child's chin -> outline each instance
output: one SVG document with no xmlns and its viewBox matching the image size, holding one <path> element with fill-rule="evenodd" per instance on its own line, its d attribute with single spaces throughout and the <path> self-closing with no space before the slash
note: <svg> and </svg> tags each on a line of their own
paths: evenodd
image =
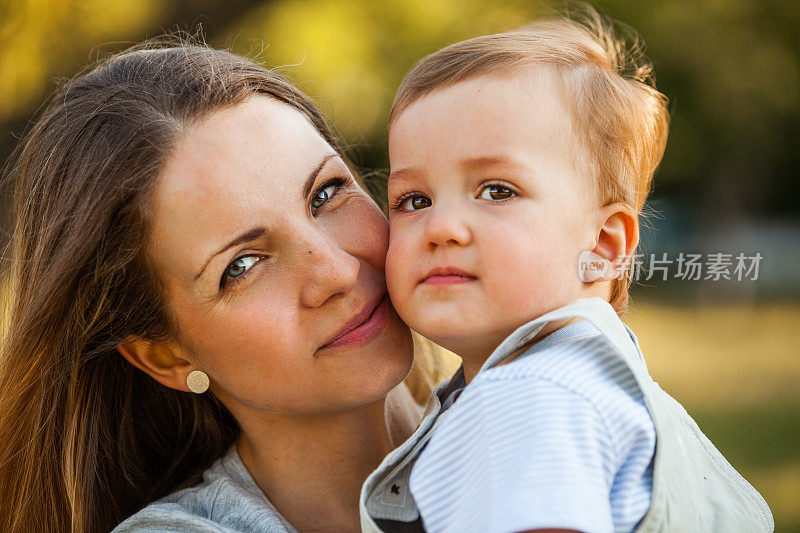
<svg viewBox="0 0 800 533">
<path fill-rule="evenodd" d="M 472 329 L 462 322 L 449 318 L 440 320 L 426 320 L 419 324 L 420 327 L 411 326 L 411 328 L 436 343 L 446 348 L 456 340 L 467 338 L 473 335 Z"/>
<path fill-rule="evenodd" d="M 473 327 L 464 317 L 470 317 L 470 313 L 465 313 L 463 308 L 468 307 L 458 302 L 451 301 L 445 302 L 434 301 L 420 298 L 395 307 L 403 321 L 411 328 L 430 339 L 435 341 L 434 337 L 445 336 L 462 336 L 469 333 Z"/>
</svg>

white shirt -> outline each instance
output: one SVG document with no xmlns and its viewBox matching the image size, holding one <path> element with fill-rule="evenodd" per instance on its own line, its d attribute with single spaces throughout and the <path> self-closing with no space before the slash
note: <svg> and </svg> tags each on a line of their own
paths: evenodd
<svg viewBox="0 0 800 533">
<path fill-rule="evenodd" d="M 631 531 L 649 509 L 652 486 L 652 461 L 657 433 L 630 369 L 614 355 L 612 346 L 590 322 L 584 320 L 569 325 L 549 335 L 511 363 L 480 371 L 441 419 L 440 425 L 418 458 L 410 476 L 410 488 L 427 531 L 518 531 L 540 528 L 562 528 L 590 532 Z"/>
<path fill-rule="evenodd" d="M 642 533 L 700 531 L 740 531 L 772 533 L 775 525 L 766 502 L 717 450 L 682 407 L 650 378 L 636 338 L 606 301 L 599 298 L 578 300 L 519 327 L 494 350 L 473 382 L 458 395 L 456 378 L 440 384 L 431 397 L 421 424 L 411 437 L 387 456 L 363 484 L 359 505 L 363 532 L 369 533 L 422 531 L 422 519 L 414 496 L 420 497 L 427 526 L 434 531 L 515 531 L 539 527 L 572 527 L 590 532 L 626 528 Z M 547 323 L 572 318 L 585 319 L 602 334 L 602 339 L 566 328 L 535 345 L 516 360 L 501 366 L 506 358 L 530 342 Z M 648 477 L 652 478 L 649 507 L 638 525 L 632 526 L 647 493 Z M 652 430 L 641 415 L 640 406 L 646 406 L 659 445 L 652 453 Z M 560 447 L 540 438 L 548 433 Z M 413 468 L 415 495 L 409 488 Z M 558 523 L 546 523 L 538 517 L 543 515 Z"/>
</svg>

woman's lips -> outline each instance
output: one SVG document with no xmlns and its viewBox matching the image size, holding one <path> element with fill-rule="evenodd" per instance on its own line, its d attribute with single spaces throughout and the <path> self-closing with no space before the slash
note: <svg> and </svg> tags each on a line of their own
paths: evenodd
<svg viewBox="0 0 800 533">
<path fill-rule="evenodd" d="M 371 306 L 371 311 L 366 318 L 350 330 L 347 326 L 348 331 L 321 347 L 324 348 L 331 348 L 364 344 L 376 336 L 388 319 L 390 312 L 388 294 L 384 294 L 375 306 Z"/>
<path fill-rule="evenodd" d="M 430 271 L 422 281 L 421 284 L 428 285 L 449 285 L 466 283 L 474 281 L 478 278 L 461 270 L 453 267 L 445 267 L 443 268 L 436 268 Z"/>
</svg>

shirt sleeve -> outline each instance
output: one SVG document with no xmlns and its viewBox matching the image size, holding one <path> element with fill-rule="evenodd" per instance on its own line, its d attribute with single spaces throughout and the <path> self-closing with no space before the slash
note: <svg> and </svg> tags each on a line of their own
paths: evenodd
<svg viewBox="0 0 800 533">
<path fill-rule="evenodd" d="M 231 529 L 204 517 L 187 512 L 176 504 L 152 504 L 127 519 L 117 526 L 112 533 L 155 533 L 176 532 L 236 533 L 236 529 Z"/>
<path fill-rule="evenodd" d="M 416 463 L 410 479 L 411 489 L 427 531 L 471 531 L 508 532 L 542 528 L 560 528 L 602 533 L 615 531 L 609 496 L 620 461 L 618 454 L 620 442 L 614 442 L 601 414 L 592 401 L 569 388 L 540 377 L 527 377 L 515 380 L 485 380 L 465 389 L 455 408 L 442 415 L 440 425 Z"/>
</svg>

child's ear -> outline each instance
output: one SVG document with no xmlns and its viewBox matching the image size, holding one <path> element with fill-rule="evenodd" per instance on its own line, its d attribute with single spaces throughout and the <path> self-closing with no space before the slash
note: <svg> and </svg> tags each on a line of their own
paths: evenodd
<svg viewBox="0 0 800 533">
<path fill-rule="evenodd" d="M 190 392 L 187 383 L 187 377 L 190 372 L 197 369 L 190 362 L 180 356 L 180 350 L 171 343 L 160 343 L 134 336 L 117 345 L 118 352 L 130 363 L 144 372 L 163 385 L 175 389 Z"/>
<path fill-rule="evenodd" d="M 625 203 L 613 203 L 601 208 L 598 215 L 596 245 L 589 255 L 594 261 L 601 261 L 605 266 L 595 271 L 600 275 L 590 276 L 594 279 L 584 279 L 584 281 L 605 281 L 613 279 L 619 276 L 621 263 L 629 260 L 635 251 L 639 241 L 639 232 L 638 213 Z"/>
</svg>

